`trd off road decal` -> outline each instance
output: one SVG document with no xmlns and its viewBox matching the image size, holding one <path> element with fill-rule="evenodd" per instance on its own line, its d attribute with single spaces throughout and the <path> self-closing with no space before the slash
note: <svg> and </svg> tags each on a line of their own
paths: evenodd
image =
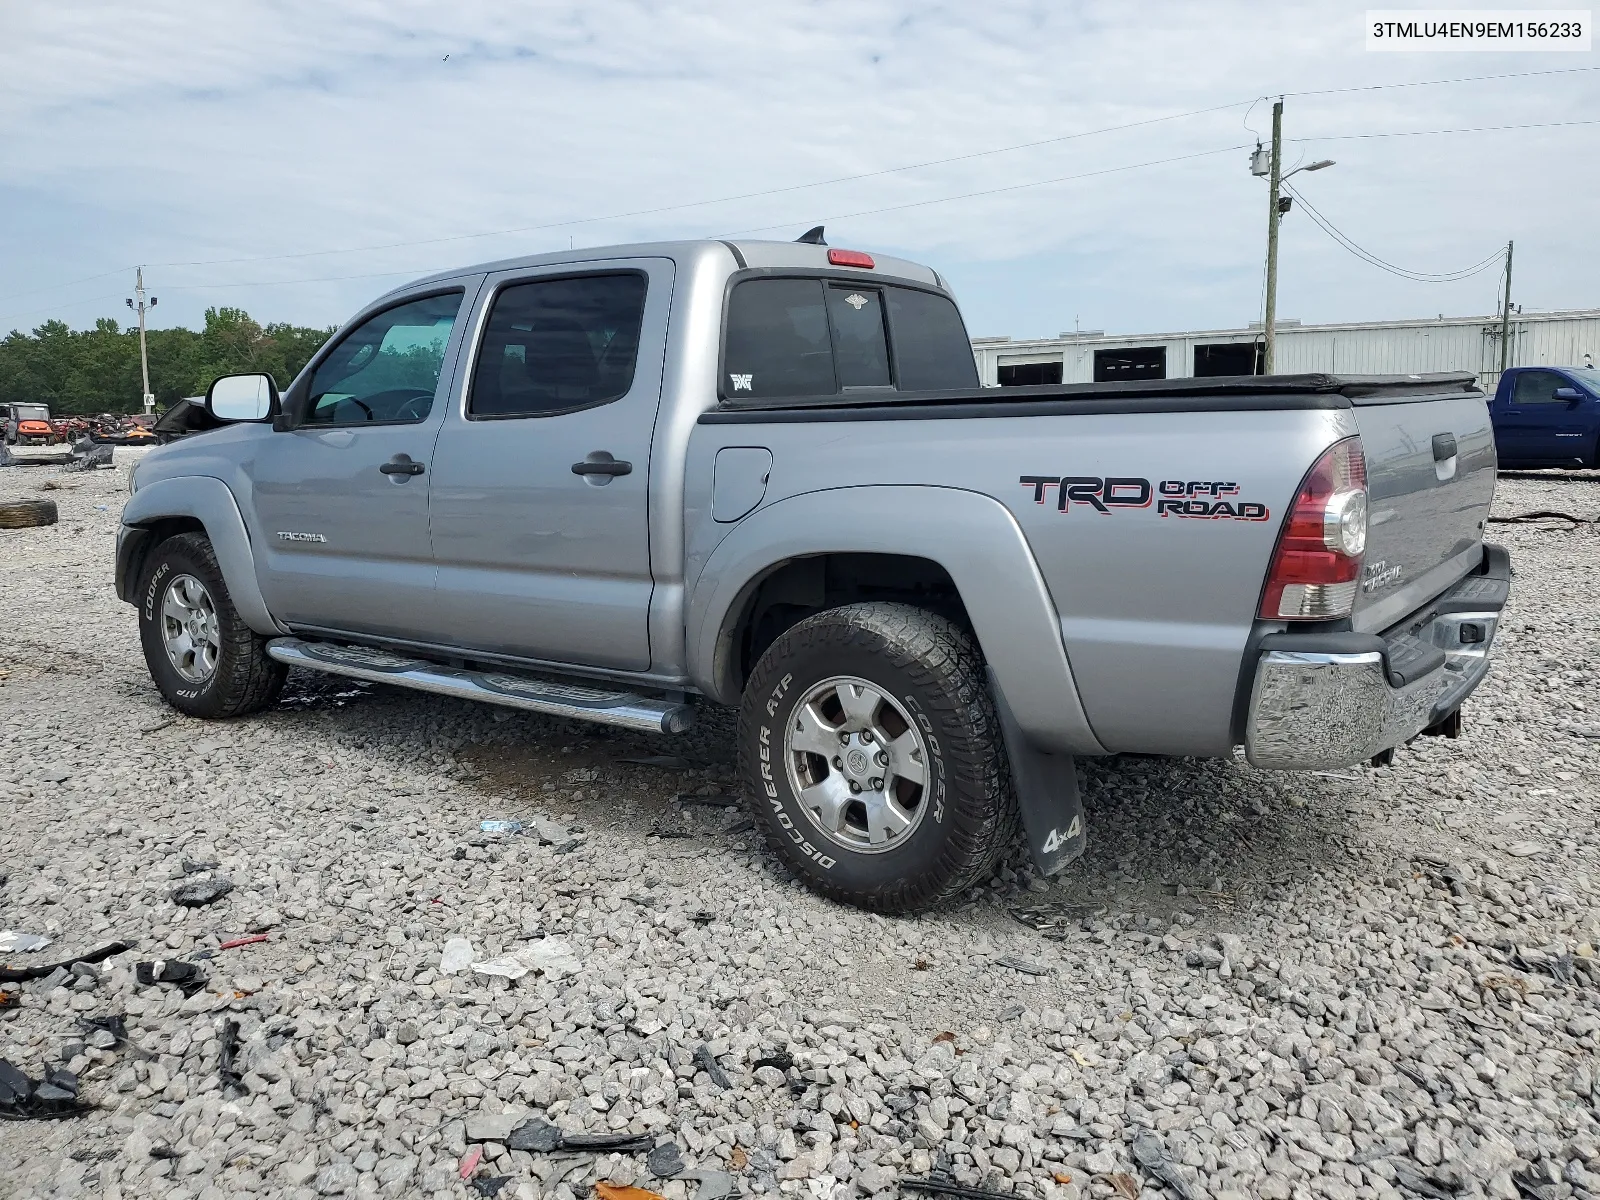
<svg viewBox="0 0 1600 1200">
<path fill-rule="evenodd" d="M 1154 506 L 1158 516 L 1216 520 L 1268 521 L 1271 512 L 1264 503 L 1238 500 L 1239 484 L 1231 481 L 1187 480 L 1163 480 L 1155 484 L 1141 477 L 1041 476 L 1024 474 L 1018 482 L 1032 489 L 1034 503 L 1046 504 L 1054 488 L 1057 511 L 1065 515 L 1074 507 L 1086 507 L 1106 516 L 1119 509 L 1142 509 Z"/>
</svg>

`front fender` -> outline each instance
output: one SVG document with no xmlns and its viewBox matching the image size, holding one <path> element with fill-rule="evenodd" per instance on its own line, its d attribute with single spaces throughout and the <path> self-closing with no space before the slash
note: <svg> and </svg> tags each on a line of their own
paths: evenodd
<svg viewBox="0 0 1600 1200">
<path fill-rule="evenodd" d="M 721 703 L 738 704 L 739 688 L 733 652 L 737 623 L 746 601 L 761 580 L 787 561 L 827 553 L 873 553 L 921 557 L 941 565 L 954 581 L 995 681 L 1020 729 L 1041 748 L 1071 753 L 1104 754 L 1081 705 L 1064 648 L 1055 606 L 1019 526 L 1003 505 L 989 497 L 965 490 L 928 486 L 888 485 L 832 489 L 792 496 L 756 511 L 722 540 L 694 580 L 686 618 L 688 665 L 696 684 Z"/>
<path fill-rule="evenodd" d="M 219 479 L 203 476 L 181 476 L 149 482 L 130 498 L 123 509 L 118 540 L 117 581 L 119 597 L 132 601 L 136 581 L 127 577 L 149 528 L 163 520 L 188 517 L 201 522 L 210 541 L 233 603 L 245 623 L 259 635 L 274 636 L 289 632 L 272 618 L 257 582 L 248 533 L 232 491 Z"/>
</svg>

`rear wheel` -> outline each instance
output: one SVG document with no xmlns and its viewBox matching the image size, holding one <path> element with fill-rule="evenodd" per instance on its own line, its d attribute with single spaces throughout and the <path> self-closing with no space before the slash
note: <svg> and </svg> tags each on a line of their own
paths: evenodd
<svg viewBox="0 0 1600 1200">
<path fill-rule="evenodd" d="M 905 604 L 870 603 L 845 606 L 809 617 L 782 634 L 762 656 L 744 693 L 738 732 L 741 773 L 771 845 L 801 879 L 823 895 L 879 911 L 909 912 L 948 900 L 985 876 L 1016 835 L 1018 818 L 995 714 L 977 649 L 963 630 L 948 619 Z"/>
<path fill-rule="evenodd" d="M 141 644 L 150 674 L 169 703 L 188 715 L 205 718 L 230 718 L 261 710 L 274 702 L 283 685 L 287 668 L 266 655 L 266 641 L 249 628 L 234 608 L 210 542 L 202 533 L 184 533 L 160 543 L 148 555 L 138 594 Z"/>
</svg>

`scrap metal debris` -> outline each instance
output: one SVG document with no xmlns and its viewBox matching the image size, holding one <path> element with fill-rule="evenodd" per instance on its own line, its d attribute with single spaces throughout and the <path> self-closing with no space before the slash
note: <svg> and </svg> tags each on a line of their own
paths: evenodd
<svg viewBox="0 0 1600 1200">
<path fill-rule="evenodd" d="M 708 1043 L 701 1043 L 693 1053 L 692 1061 L 695 1066 L 705 1071 L 715 1085 L 722 1090 L 729 1090 L 732 1086 L 731 1080 L 712 1054 Z"/>
<path fill-rule="evenodd" d="M 1152 1133 L 1145 1131 L 1134 1136 L 1131 1147 L 1133 1158 L 1147 1175 L 1171 1188 L 1181 1200 L 1194 1200 L 1195 1193 L 1175 1162 L 1171 1158 L 1163 1141 Z"/>
<path fill-rule="evenodd" d="M 927 1177 L 901 1177 L 898 1182 L 900 1187 L 909 1191 L 954 1197 L 964 1200 L 1018 1200 L 1014 1194 L 958 1184 L 951 1176 L 931 1175 Z"/>
<path fill-rule="evenodd" d="M 1049 940 L 1064 940 L 1071 933 L 1080 929 L 1083 922 L 1106 912 L 1106 907 L 1095 905 L 1051 904 L 1007 907 L 1008 914 L 1020 923 L 1042 934 Z"/>
<path fill-rule="evenodd" d="M 219 1073 L 224 1096 L 236 1098 L 249 1094 L 249 1090 L 235 1064 L 240 1042 L 240 1027 L 238 1021 L 230 1019 L 225 1022 L 221 1031 Z"/>
<path fill-rule="evenodd" d="M 78 1078 L 73 1072 L 60 1068 L 47 1070 L 43 1079 L 38 1081 L 31 1079 L 6 1059 L 0 1058 L 0 1120 L 51 1120 L 80 1115 L 94 1107 L 78 1099 Z"/>
<path fill-rule="evenodd" d="M 0 953 L 21 952 L 34 952 L 45 948 L 52 944 L 53 938 L 9 930 L 0 930 Z"/>
<path fill-rule="evenodd" d="M 232 891 L 235 886 L 227 876 L 213 876 L 183 885 L 173 891 L 171 898 L 178 905 L 188 907 L 202 907 L 215 902 Z"/>
<path fill-rule="evenodd" d="M 1031 976 L 1040 977 L 1047 976 L 1053 973 L 1053 968 L 1014 957 L 1004 957 L 994 961 L 994 965 L 1008 968 Z"/>
<path fill-rule="evenodd" d="M 113 942 L 84 954 L 71 957 L 66 960 L 44 965 L 22 968 L 0 967 L 0 982 L 23 982 L 47 977 L 59 969 L 70 969 L 74 963 L 97 963 L 132 948 L 125 942 Z"/>
<path fill-rule="evenodd" d="M 125 1014 L 78 1017 L 77 1022 L 89 1033 L 88 1044 L 96 1049 L 108 1049 L 119 1044 L 146 1060 L 154 1060 L 157 1056 L 131 1040 L 127 1031 Z"/>
</svg>

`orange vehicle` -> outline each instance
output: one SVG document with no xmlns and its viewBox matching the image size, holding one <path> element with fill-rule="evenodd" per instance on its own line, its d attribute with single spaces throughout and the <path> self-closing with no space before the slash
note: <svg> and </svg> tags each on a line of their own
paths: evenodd
<svg viewBox="0 0 1600 1200">
<path fill-rule="evenodd" d="M 57 439 L 57 435 L 50 421 L 49 409 L 46 405 L 17 403 L 6 406 L 4 436 L 7 444 L 54 444 Z"/>
</svg>

